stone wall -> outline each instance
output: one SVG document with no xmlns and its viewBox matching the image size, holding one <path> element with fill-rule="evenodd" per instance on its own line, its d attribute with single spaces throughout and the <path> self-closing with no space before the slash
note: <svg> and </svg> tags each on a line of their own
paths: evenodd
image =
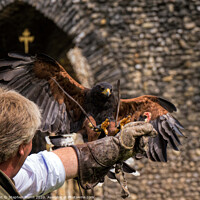
<svg viewBox="0 0 200 200">
<path fill-rule="evenodd" d="M 133 97 L 145 94 L 149 94 L 161 96 L 173 102 L 177 106 L 178 111 L 175 115 L 185 127 L 185 134 L 188 138 L 181 138 L 182 144 L 180 153 L 169 150 L 167 164 L 154 163 L 144 160 L 136 163 L 137 166 L 141 173 L 140 177 L 129 178 L 128 180 L 131 196 L 129 199 L 148 200 L 157 200 L 161 199 L 174 200 L 195 200 L 200 199 L 200 106 L 200 0 L 194 0 L 189 1 L 183 0 L 146 0 L 134 1 L 118 0 L 114 1 L 110 0 L 70 0 L 66 1 L 62 0 L 42 0 L 38 1 L 32 0 L 23 0 L 34 7 L 51 20 L 60 28 L 72 37 L 75 47 L 79 48 L 89 64 L 90 71 L 95 81 L 108 81 L 114 84 L 120 78 L 122 96 L 126 98 Z M 104 187 L 104 199 L 120 199 L 120 194 L 119 189 L 116 184 L 112 184 L 107 180 L 108 187 Z M 0 9 L 2 9 L 14 0 L 0 0 Z"/>
</svg>

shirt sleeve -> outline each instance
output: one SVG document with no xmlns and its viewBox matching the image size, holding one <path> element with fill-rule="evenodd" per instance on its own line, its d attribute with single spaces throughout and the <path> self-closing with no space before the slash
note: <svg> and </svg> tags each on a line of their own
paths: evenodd
<svg viewBox="0 0 200 200">
<path fill-rule="evenodd" d="M 18 191 L 24 198 L 28 198 L 32 197 L 46 194 L 53 191 L 53 190 L 57 189 L 63 185 L 65 181 L 65 170 L 63 165 L 60 159 L 57 155 L 52 152 L 44 151 L 42 151 L 42 152 L 28 156 L 19 172 L 17 174 L 13 179 L 14 179 L 15 185 Z"/>
</svg>

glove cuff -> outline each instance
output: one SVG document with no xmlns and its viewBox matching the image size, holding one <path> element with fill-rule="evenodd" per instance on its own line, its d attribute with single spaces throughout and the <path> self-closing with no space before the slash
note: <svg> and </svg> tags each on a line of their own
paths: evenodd
<svg viewBox="0 0 200 200">
<path fill-rule="evenodd" d="M 132 150 L 131 152 L 121 148 L 118 138 L 110 136 L 96 141 L 86 143 L 82 144 L 74 145 L 70 146 L 73 147 L 76 152 L 78 159 L 78 163 L 79 167 L 78 172 L 79 181 L 82 188 L 86 189 L 90 189 L 92 188 L 100 182 L 104 182 L 104 178 L 108 171 L 112 168 L 114 164 L 123 160 L 132 155 Z"/>
</svg>

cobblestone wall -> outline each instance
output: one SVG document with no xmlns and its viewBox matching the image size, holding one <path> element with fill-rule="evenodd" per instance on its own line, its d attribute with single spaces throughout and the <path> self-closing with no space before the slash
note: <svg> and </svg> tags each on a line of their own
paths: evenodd
<svg viewBox="0 0 200 200">
<path fill-rule="evenodd" d="M 129 199 L 148 200 L 146 199 L 157 200 L 161 199 L 174 200 L 195 200 L 200 199 L 200 105 L 200 9 L 200 0 L 194 0 L 189 1 L 183 0 L 144 0 L 136 1 L 118 0 L 114 1 L 110 0 L 70 0 L 66 1 L 62 0 L 42 0 L 38 1 L 32 0 L 23 0 L 37 9 L 73 38 L 73 42 L 82 52 L 88 63 L 95 81 L 105 80 L 115 84 L 117 79 L 121 78 L 121 89 L 123 97 L 132 97 L 144 94 L 150 94 L 164 97 L 173 102 L 178 108 L 177 117 L 186 129 L 187 139 L 182 139 L 181 154 L 170 150 L 168 155 L 169 159 L 167 164 L 150 163 L 146 159 L 136 163 L 141 171 L 141 176 L 128 179 L 131 196 Z M 120 199 L 118 186 L 107 181 L 108 187 L 104 187 L 104 199 Z M 1 10 L 14 0 L 0 0 L 0 7 Z"/>
</svg>

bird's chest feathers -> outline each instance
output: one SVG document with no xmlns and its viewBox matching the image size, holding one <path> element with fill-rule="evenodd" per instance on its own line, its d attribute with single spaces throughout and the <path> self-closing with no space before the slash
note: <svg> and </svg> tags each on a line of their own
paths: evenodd
<svg viewBox="0 0 200 200">
<path fill-rule="evenodd" d="M 93 101 L 91 104 L 91 109 L 94 115 L 97 115 L 102 112 L 107 110 L 109 107 L 109 103 L 107 102 L 97 101 Z"/>
<path fill-rule="evenodd" d="M 91 96 L 92 97 L 88 99 L 86 103 L 87 110 L 88 114 L 93 115 L 91 116 L 95 117 L 101 113 L 109 109 L 110 107 L 110 100 L 108 99 L 104 100 L 103 98 L 103 100 L 99 98 L 95 98 Z"/>
</svg>

